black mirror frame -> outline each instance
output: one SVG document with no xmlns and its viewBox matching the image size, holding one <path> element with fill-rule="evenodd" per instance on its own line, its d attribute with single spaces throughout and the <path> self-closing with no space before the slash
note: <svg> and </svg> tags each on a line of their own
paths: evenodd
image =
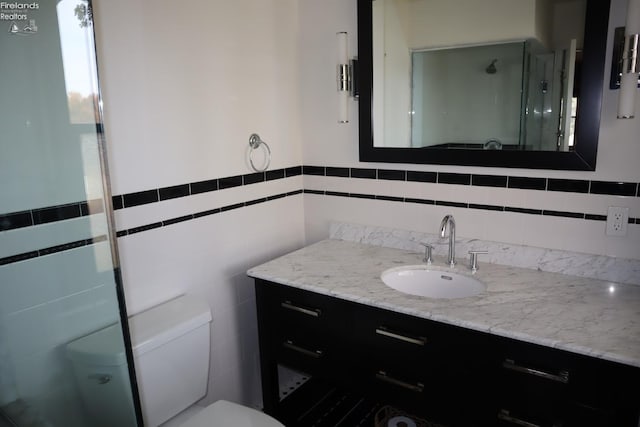
<svg viewBox="0 0 640 427">
<path fill-rule="evenodd" d="M 373 147 L 373 113 L 372 109 L 373 87 L 372 5 L 372 0 L 357 0 L 358 50 L 357 78 L 359 97 L 359 157 L 362 162 L 406 163 L 475 166 L 562 170 L 576 170 L 595 171 L 596 164 L 600 119 L 605 78 L 604 74 L 610 4 L 610 0 L 587 0 L 584 44 L 580 80 L 580 98 L 578 102 L 578 113 L 576 121 L 576 148 L 571 152 L 487 150 L 427 148 L 423 149 Z"/>
</svg>

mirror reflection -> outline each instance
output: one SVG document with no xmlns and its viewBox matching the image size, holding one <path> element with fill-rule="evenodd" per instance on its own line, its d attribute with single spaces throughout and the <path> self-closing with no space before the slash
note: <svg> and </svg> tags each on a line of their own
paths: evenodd
<svg viewBox="0 0 640 427">
<path fill-rule="evenodd" d="M 586 0 L 377 0 L 372 2 L 373 56 L 373 117 L 374 147 L 471 149 L 488 150 L 572 151 L 576 142 L 574 138 L 578 101 L 580 97 L 579 77 L 585 26 Z"/>
</svg>

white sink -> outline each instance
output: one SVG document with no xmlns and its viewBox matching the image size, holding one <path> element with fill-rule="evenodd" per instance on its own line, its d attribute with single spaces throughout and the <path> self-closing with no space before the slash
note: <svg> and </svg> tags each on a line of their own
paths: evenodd
<svg viewBox="0 0 640 427">
<path fill-rule="evenodd" d="M 398 291 L 408 294 L 441 299 L 463 298 L 478 295 L 486 290 L 486 285 L 482 282 L 474 278 L 467 275 L 433 269 L 432 267 L 424 265 L 411 265 L 409 266 L 397 267 L 386 270 L 381 274 L 382 281 L 388 286 Z"/>
</svg>

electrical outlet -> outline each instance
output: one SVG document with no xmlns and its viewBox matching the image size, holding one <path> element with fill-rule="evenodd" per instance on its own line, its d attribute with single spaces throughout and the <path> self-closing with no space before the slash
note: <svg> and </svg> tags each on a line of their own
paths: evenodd
<svg viewBox="0 0 640 427">
<path fill-rule="evenodd" d="M 606 228 L 606 235 L 611 236 L 625 236 L 627 233 L 627 227 L 629 216 L 629 208 L 625 207 L 614 207 L 612 206 L 608 208 Z"/>
</svg>

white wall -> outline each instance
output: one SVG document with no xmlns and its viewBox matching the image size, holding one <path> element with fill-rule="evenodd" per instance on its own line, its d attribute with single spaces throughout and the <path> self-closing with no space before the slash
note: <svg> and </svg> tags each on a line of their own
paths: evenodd
<svg viewBox="0 0 640 427">
<path fill-rule="evenodd" d="M 414 121 L 418 120 L 422 136 L 419 140 L 415 135 L 411 146 L 420 147 L 449 143 L 482 143 L 495 138 L 506 144 L 520 144 L 520 121 L 523 73 L 523 42 L 510 43 L 454 49 L 435 50 L 416 54 L 413 61 L 422 63 L 422 72 L 414 74 L 414 87 L 417 87 L 416 80 L 421 82 L 422 90 L 414 90 L 414 97 L 420 99 L 421 108 L 415 108 Z M 486 69 L 495 58 L 497 72 L 493 74 L 486 73 Z"/>
<path fill-rule="evenodd" d="M 375 46 L 373 55 L 383 72 L 374 74 L 374 86 L 383 96 L 373 98 L 374 110 L 381 113 L 384 125 L 382 133 L 374 133 L 374 140 L 377 146 L 409 147 L 411 143 L 411 83 L 411 58 L 409 34 L 404 30 L 409 30 L 408 19 L 408 8 L 406 2 L 392 0 L 372 3 L 373 20 L 382 24 L 374 27 L 374 31 L 379 34 L 373 35 L 382 42 Z"/>
<path fill-rule="evenodd" d="M 315 0 L 300 0 L 301 27 L 305 28 L 303 47 L 314 45 L 314 49 L 302 49 L 301 54 L 302 67 L 301 82 L 304 99 L 301 121 L 306 137 L 303 141 L 303 163 L 309 165 L 401 169 L 428 171 L 612 181 L 640 182 L 640 144 L 637 137 L 640 133 L 640 120 L 616 120 L 617 92 L 605 88 L 596 172 L 535 170 L 425 165 L 362 163 L 358 161 L 357 116 L 354 107 L 350 123 L 337 129 L 326 128 L 333 108 L 335 95 L 327 84 L 324 68 L 333 61 L 327 53 L 336 49 L 331 35 L 338 23 L 356 39 L 356 17 L 355 2 L 328 0 L 319 5 Z M 332 220 L 341 220 L 434 232 L 444 214 L 450 212 L 456 216 L 460 236 L 637 259 L 640 255 L 640 226 L 630 226 L 627 237 L 605 237 L 604 221 L 589 221 L 505 212 L 496 212 L 392 202 L 305 194 L 305 219 L 308 242 L 328 237 L 328 223 Z M 455 185 L 325 177 L 305 176 L 305 188 L 314 189 L 399 196 L 528 208 L 576 211 L 605 215 L 608 206 L 628 206 L 631 218 L 640 216 L 640 198 Z M 625 1 L 614 0 L 610 22 L 610 41 L 614 27 L 624 25 Z M 611 45 L 609 41 L 605 77 L 607 82 L 610 70 Z"/>
<path fill-rule="evenodd" d="M 538 7 L 536 0 L 486 0 L 481 2 L 472 0 L 427 0 L 410 2 L 410 47 L 415 48 L 426 48 L 516 40 L 532 37 L 541 38 L 547 38 L 545 34 L 537 34 L 536 14 Z M 460 14 L 463 9 L 466 13 Z"/>
<path fill-rule="evenodd" d="M 191 0 L 178 3 L 165 0 L 153 1 L 101 0 L 94 2 L 98 51 L 113 195 L 251 173 L 246 160 L 249 134 L 256 132 L 269 143 L 272 153 L 271 170 L 301 164 L 298 67 L 298 6 L 296 0 L 241 0 L 230 2 Z M 257 335 L 253 281 L 246 276 L 246 269 L 304 244 L 302 195 L 295 195 L 118 238 L 127 305 L 130 315 L 185 292 L 203 297 L 210 305 L 213 313 L 211 368 L 208 396 L 203 404 L 222 398 L 253 405 L 260 405 Z M 298 176 L 169 200 L 115 211 L 118 231 L 167 219 L 300 189 L 303 179 Z"/>
</svg>

